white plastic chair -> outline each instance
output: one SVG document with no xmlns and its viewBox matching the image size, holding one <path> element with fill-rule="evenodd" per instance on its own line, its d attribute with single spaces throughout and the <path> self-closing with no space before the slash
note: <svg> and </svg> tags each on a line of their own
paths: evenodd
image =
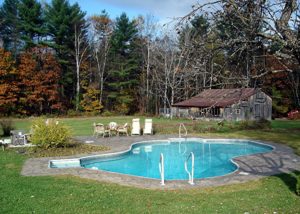
<svg viewBox="0 0 300 214">
<path fill-rule="evenodd" d="M 109 129 L 112 130 L 116 130 L 117 128 L 117 123 L 115 122 L 110 122 L 109 125 Z"/>
<path fill-rule="evenodd" d="M 109 127 L 110 135 L 111 136 L 112 136 L 113 132 L 116 136 L 118 132 L 117 131 L 118 126 L 116 122 L 110 122 L 108 126 Z"/>
<path fill-rule="evenodd" d="M 145 125 L 143 131 L 143 135 L 149 134 L 150 135 L 154 134 L 153 133 L 152 120 L 153 119 L 145 119 Z"/>
<path fill-rule="evenodd" d="M 140 119 L 138 118 L 136 118 L 132 120 L 132 124 L 131 135 L 140 135 Z"/>
</svg>

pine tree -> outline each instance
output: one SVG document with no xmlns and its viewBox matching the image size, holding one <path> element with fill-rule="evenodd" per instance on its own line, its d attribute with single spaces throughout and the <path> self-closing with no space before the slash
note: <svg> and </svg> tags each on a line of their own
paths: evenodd
<svg viewBox="0 0 300 214">
<path fill-rule="evenodd" d="M 73 51 L 74 53 L 74 48 L 75 26 L 82 26 L 85 21 L 84 20 L 85 13 L 81 11 L 81 10 L 78 4 L 70 5 L 67 0 L 52 0 L 51 4 L 46 6 L 46 10 L 45 14 L 47 22 L 47 26 L 48 34 L 51 39 L 48 45 L 54 49 L 59 60 L 62 70 L 62 77 L 61 84 L 63 85 L 62 92 L 62 96 L 71 98 L 69 101 L 70 103 L 75 96 L 75 84 L 76 80 L 74 60 Z"/>
<path fill-rule="evenodd" d="M 24 40 L 25 44 L 25 49 L 33 48 L 36 44 L 40 42 L 41 38 L 45 33 L 44 20 L 42 16 L 42 11 L 41 4 L 35 0 L 21 0 L 19 6 L 20 28 L 22 35 L 22 40 Z"/>
<path fill-rule="evenodd" d="M 111 40 L 110 63 L 110 72 L 111 76 L 110 80 L 108 84 L 108 91 L 109 105 L 113 106 L 113 110 L 115 110 L 125 114 L 133 111 L 136 106 L 134 104 L 136 89 L 138 82 L 139 73 L 138 68 L 139 63 L 135 43 L 137 39 L 137 29 L 136 25 L 134 21 L 129 21 L 129 19 L 124 12 L 116 21 L 116 27 L 114 31 Z"/>
<path fill-rule="evenodd" d="M 5 49 L 10 51 L 15 58 L 17 54 L 20 47 L 20 36 L 21 38 L 18 11 L 18 7 L 19 1 L 17 0 L 4 0 L 2 7 L 0 9 L 0 36 L 2 39 L 4 44 L 3 45 Z"/>
</svg>

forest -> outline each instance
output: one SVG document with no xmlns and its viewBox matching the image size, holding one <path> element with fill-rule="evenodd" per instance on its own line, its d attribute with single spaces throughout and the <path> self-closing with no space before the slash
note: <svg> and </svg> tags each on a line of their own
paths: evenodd
<svg viewBox="0 0 300 214">
<path fill-rule="evenodd" d="M 153 15 L 141 15 L 132 19 L 124 12 L 113 20 L 104 8 L 99 8 L 99 13 L 88 17 L 77 3 L 71 4 L 66 0 L 53 0 L 49 2 L 34 0 L 4 0 L 0 8 L 0 115 L 5 116 L 22 116 L 52 114 L 60 115 L 81 113 L 111 115 L 109 114 L 130 115 L 137 113 L 144 114 L 158 114 L 161 108 L 165 110 L 175 103 L 200 93 L 203 89 L 226 88 L 244 88 L 249 87 L 260 88 L 273 98 L 273 113 L 278 116 L 284 115 L 291 110 L 300 108 L 300 54 L 299 1 L 295 0 L 224 0 L 192 5 L 189 13 L 162 26 Z"/>
</svg>

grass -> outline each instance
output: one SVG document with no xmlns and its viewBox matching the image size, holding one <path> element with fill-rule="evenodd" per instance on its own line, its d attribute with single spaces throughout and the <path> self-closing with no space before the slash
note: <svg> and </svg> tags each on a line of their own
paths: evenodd
<svg viewBox="0 0 300 214">
<path fill-rule="evenodd" d="M 66 118 L 58 118 L 57 120 L 63 123 L 71 128 L 73 135 L 78 136 L 83 136 L 92 135 L 93 131 L 92 126 L 94 122 L 98 123 L 102 123 L 106 125 L 110 122 L 114 121 L 115 122 L 119 124 L 124 124 L 126 123 L 131 124 L 132 119 L 137 117 L 129 116 L 119 116 L 117 117 L 88 117 Z M 166 126 L 173 127 L 175 123 L 178 130 L 178 124 L 181 123 L 190 123 L 191 121 L 192 120 L 182 119 L 173 119 L 173 120 L 161 118 L 153 118 L 153 124 L 158 124 L 163 127 Z M 34 118 L 28 118 L 26 119 L 13 119 L 14 124 L 16 129 L 24 130 L 25 131 L 29 131 L 31 125 Z M 138 117 L 141 119 L 141 123 L 143 123 L 145 118 L 146 117 Z"/>
<path fill-rule="evenodd" d="M 50 157 L 63 156 L 67 156 L 79 154 L 85 154 L 94 152 L 105 151 L 111 149 L 109 148 L 104 146 L 98 145 L 76 144 L 74 144 L 74 145 L 70 147 L 58 148 L 49 148 L 45 150 L 46 149 L 36 147 L 18 148 L 12 149 L 10 149 L 19 153 L 24 153 L 28 155 L 30 157 L 35 157 L 33 158 L 40 157 Z"/>
<path fill-rule="evenodd" d="M 211 188 L 189 190 L 161 191 L 140 189 L 98 182 L 68 176 L 48 177 L 50 176 L 38 177 L 26 177 L 20 176 L 20 171 L 23 164 L 27 157 L 11 151 L 0 151 L 0 178 L 1 182 L 0 189 L 0 213 L 113 213 L 182 213 L 186 212 L 191 213 L 263 213 L 300 213 L 300 197 L 296 196 L 295 191 L 295 178 L 293 174 L 284 174 L 242 184 Z"/>
<path fill-rule="evenodd" d="M 202 188 L 190 190 L 162 191 L 141 189 L 94 181 L 68 176 L 60 176 L 26 177 L 20 176 L 20 171 L 24 162 L 29 156 L 25 154 L 18 154 L 14 151 L 0 151 L 0 178 L 1 182 L 0 189 L 0 213 L 182 213 L 186 212 L 195 213 L 300 213 L 300 197 L 295 194 L 296 188 L 296 175 L 300 177 L 300 172 L 289 174 L 283 174 L 241 184 L 210 188 Z M 243 138 L 248 138 L 271 141 L 289 145 L 300 155 L 300 121 L 272 121 L 272 129 L 266 130 L 240 130 L 231 128 L 236 124 L 227 124 L 219 130 L 213 133 L 205 131 L 200 133 L 196 125 L 202 127 L 214 127 L 218 129 L 215 122 L 193 122 L 189 120 L 172 120 L 153 118 L 158 133 L 177 133 L 179 123 L 184 122 L 192 135 L 210 137 Z M 101 122 L 105 124 L 114 121 L 120 124 L 129 123 L 133 117 L 91 117 L 89 118 L 60 118 L 59 120 L 72 128 L 74 135 L 92 135 L 92 122 Z M 17 129 L 29 130 L 32 119 L 14 120 Z M 48 151 L 50 155 L 66 154 L 66 151 Z M 43 151 L 37 151 L 38 156 L 44 156 Z"/>
<path fill-rule="evenodd" d="M 175 119 L 153 118 L 154 127 L 156 134 L 171 134 L 178 133 L 178 128 L 180 123 L 185 123 L 188 130 L 189 135 L 198 136 L 233 138 L 247 138 L 261 140 L 271 141 L 285 144 L 293 148 L 298 155 L 300 155 L 300 121 L 280 120 L 273 120 L 271 124 L 272 129 L 268 130 L 240 130 L 236 129 L 236 123 L 228 123 L 226 122 L 224 127 L 218 127 L 217 123 L 215 122 L 194 121 L 186 119 Z M 120 116 L 118 117 L 89 117 L 67 118 L 58 118 L 59 121 L 70 127 L 74 136 L 91 136 L 93 133 L 92 125 L 94 122 L 99 123 L 107 124 L 113 120 L 119 124 L 131 123 L 133 116 Z M 14 123 L 17 129 L 29 131 L 33 118 L 29 118 L 27 119 L 15 119 Z M 141 119 L 142 127 L 145 117 L 140 117 Z"/>
<path fill-rule="evenodd" d="M 108 123 L 113 121 L 119 124 L 124 124 L 126 123 L 131 124 L 132 119 L 136 117 L 132 116 L 117 116 L 115 117 L 88 117 L 66 118 L 58 118 L 58 120 L 68 126 L 72 129 L 74 135 L 78 136 L 91 135 L 92 133 L 92 125 L 95 121 L 97 123 L 102 123 L 107 125 Z M 194 121 L 187 119 L 175 119 L 155 118 L 154 116 L 153 120 L 154 128 L 156 127 L 158 132 L 167 132 L 169 131 L 173 133 L 177 133 L 179 124 L 184 122 L 187 126 L 188 129 L 194 124 L 199 124 L 205 126 L 210 126 L 217 127 L 217 123 L 213 121 L 209 122 L 198 121 Z M 272 129 L 276 130 L 285 129 L 283 130 L 290 129 L 296 129 L 300 130 L 300 120 L 273 120 L 271 124 L 272 125 Z M 29 131 L 33 118 L 27 118 L 25 119 L 13 119 L 14 124 L 16 129 L 24 130 Z M 145 117 L 140 117 L 142 125 L 144 121 Z M 192 132 L 194 131 L 190 128 L 189 131 Z"/>
</svg>

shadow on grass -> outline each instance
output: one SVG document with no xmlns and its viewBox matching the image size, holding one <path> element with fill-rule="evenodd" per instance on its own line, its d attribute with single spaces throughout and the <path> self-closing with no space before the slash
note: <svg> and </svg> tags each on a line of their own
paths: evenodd
<svg viewBox="0 0 300 214">
<path fill-rule="evenodd" d="M 299 175 L 300 177 L 300 171 L 295 171 L 295 172 L 288 174 L 282 174 L 274 175 L 274 177 L 277 177 L 281 179 L 289 189 L 289 190 L 295 194 L 297 194 L 297 182 L 300 182 Z"/>
</svg>

